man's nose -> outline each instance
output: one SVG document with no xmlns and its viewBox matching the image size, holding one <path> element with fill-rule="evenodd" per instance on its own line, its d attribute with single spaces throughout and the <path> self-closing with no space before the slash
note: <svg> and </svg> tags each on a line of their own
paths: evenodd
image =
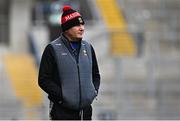
<svg viewBox="0 0 180 121">
<path fill-rule="evenodd" d="M 80 24 L 79 26 L 81 31 L 84 31 L 84 25 Z"/>
</svg>

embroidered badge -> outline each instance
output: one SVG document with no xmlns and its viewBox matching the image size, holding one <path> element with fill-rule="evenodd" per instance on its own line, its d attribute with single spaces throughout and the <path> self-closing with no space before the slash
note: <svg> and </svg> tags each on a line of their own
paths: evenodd
<svg viewBox="0 0 180 121">
<path fill-rule="evenodd" d="M 54 45 L 61 46 L 61 44 L 60 44 L 56 44 Z"/>
<path fill-rule="evenodd" d="M 87 56 L 87 51 L 85 50 L 83 50 L 84 55 Z"/>
<path fill-rule="evenodd" d="M 61 55 L 65 55 L 64 56 L 68 54 L 66 53 L 61 53 Z"/>
</svg>

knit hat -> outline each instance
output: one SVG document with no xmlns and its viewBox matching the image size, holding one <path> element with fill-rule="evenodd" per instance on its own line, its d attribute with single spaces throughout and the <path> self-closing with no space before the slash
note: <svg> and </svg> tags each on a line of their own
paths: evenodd
<svg viewBox="0 0 180 121">
<path fill-rule="evenodd" d="M 85 25 L 84 24 L 84 21 L 82 17 L 79 12 L 78 12 L 74 10 L 73 10 L 71 6 L 64 6 L 63 9 L 63 13 L 61 17 L 61 27 L 63 32 L 69 29 L 74 26 L 81 24 Z"/>
</svg>

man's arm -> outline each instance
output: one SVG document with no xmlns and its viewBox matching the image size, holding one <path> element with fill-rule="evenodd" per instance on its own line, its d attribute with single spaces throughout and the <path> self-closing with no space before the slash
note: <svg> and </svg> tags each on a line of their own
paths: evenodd
<svg viewBox="0 0 180 121">
<path fill-rule="evenodd" d="M 100 85 L 100 75 L 97 61 L 95 52 L 93 47 L 91 45 L 92 59 L 92 71 L 93 83 L 98 94 L 99 87 Z"/>
<path fill-rule="evenodd" d="M 55 101 L 60 101 L 61 99 L 61 87 L 55 83 L 55 79 L 54 81 L 53 78 L 54 80 L 53 75 L 58 72 L 55 72 L 56 63 L 55 58 L 53 54 L 53 49 L 51 45 L 48 45 L 45 49 L 43 54 L 42 57 L 40 65 L 38 80 L 38 83 L 42 90 L 43 89 L 49 96 L 49 98 L 54 98 L 50 100 Z"/>
</svg>

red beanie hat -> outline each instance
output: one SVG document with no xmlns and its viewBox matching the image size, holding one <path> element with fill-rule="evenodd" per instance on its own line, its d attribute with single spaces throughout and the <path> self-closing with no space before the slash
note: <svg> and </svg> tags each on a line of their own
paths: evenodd
<svg viewBox="0 0 180 121">
<path fill-rule="evenodd" d="M 84 21 L 82 17 L 79 12 L 78 12 L 74 10 L 73 10 L 71 6 L 64 6 L 63 9 L 63 13 L 61 17 L 61 27 L 63 32 L 69 29 L 74 26 L 81 24 L 84 24 Z"/>
</svg>

